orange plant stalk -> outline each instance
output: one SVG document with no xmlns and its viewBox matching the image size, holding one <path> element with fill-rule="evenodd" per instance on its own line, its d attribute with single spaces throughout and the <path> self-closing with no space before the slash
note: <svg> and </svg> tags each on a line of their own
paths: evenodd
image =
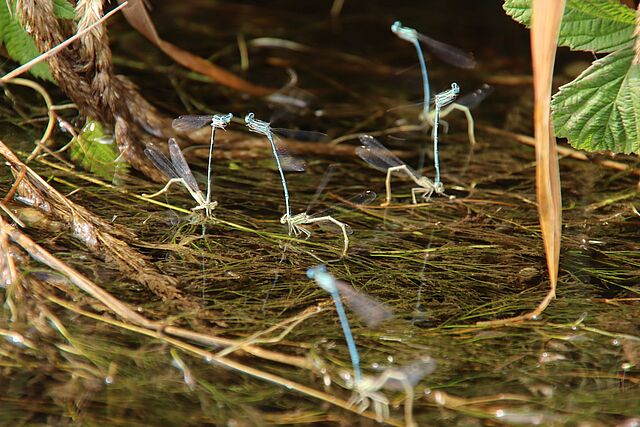
<svg viewBox="0 0 640 427">
<path fill-rule="evenodd" d="M 559 31 L 566 0 L 533 0 L 531 24 L 531 44 L 535 102 L 534 113 L 534 127 L 536 166 L 537 204 L 549 275 L 550 289 L 546 296 L 534 310 L 521 316 L 482 323 L 495 325 L 515 322 L 535 318 L 541 314 L 555 296 L 558 275 L 562 217 L 560 181 L 556 144 L 551 122 L 551 96 L 553 71 Z"/>
</svg>

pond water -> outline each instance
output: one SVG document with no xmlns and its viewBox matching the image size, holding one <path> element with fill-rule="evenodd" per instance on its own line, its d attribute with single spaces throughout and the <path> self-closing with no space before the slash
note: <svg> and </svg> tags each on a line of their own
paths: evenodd
<svg viewBox="0 0 640 427">
<path fill-rule="evenodd" d="M 638 425 L 640 421 L 640 324 L 638 317 L 640 258 L 637 175 L 601 167 L 602 156 L 586 161 L 561 158 L 564 227 L 557 297 L 538 320 L 493 328 L 475 322 L 514 316 L 533 309 L 548 291 L 548 279 L 535 202 L 535 168 L 533 148 L 519 142 L 516 135 L 531 135 L 531 98 L 528 32 L 505 16 L 498 2 L 368 2 L 347 0 L 339 18 L 330 19 L 330 2 L 156 2 L 152 14 L 161 36 L 265 86 L 285 86 L 293 69 L 309 103 L 303 109 L 247 97 L 209 82 L 173 64 L 119 19 L 110 27 L 117 72 L 130 76 L 149 100 L 167 115 L 232 111 L 240 120 L 228 129 L 242 132 L 242 117 L 249 111 L 277 126 L 324 132 L 328 140 L 291 142 L 290 152 L 307 160 L 307 171 L 286 173 L 294 214 L 305 210 L 329 164 L 339 163 L 316 208 L 331 207 L 361 191 L 373 190 L 379 195 L 374 203 L 334 214 L 353 229 L 346 258 L 339 228 L 312 226 L 309 239 L 289 237 L 280 221 L 284 206 L 281 184 L 266 142 L 246 150 L 222 139 L 214 163 L 213 196 L 219 203 L 213 220 L 187 214 L 194 201 L 177 187 L 157 199 L 169 208 L 135 197 L 162 188 L 136 173 L 120 175 L 116 186 L 102 185 L 81 169 L 66 169 L 56 159 L 34 160 L 29 165 L 56 189 L 107 222 L 128 228 L 137 236 L 124 239 L 149 260 L 180 291 L 180 299 L 167 299 L 86 247 L 66 229 L 44 219 L 25 230 L 37 243 L 147 318 L 228 341 L 177 339 L 168 329 L 151 332 L 124 323 L 105 306 L 70 286 L 63 276 L 24 256 L 19 265 L 24 277 L 51 293 L 34 292 L 34 302 L 25 302 L 24 318 L 13 322 L 8 304 L 0 312 L 0 332 L 8 338 L 0 343 L 0 423 L 7 425 L 297 425 L 375 425 L 374 404 L 362 414 L 346 403 L 352 395 L 345 376 L 353 374 L 348 350 L 330 296 L 305 275 L 308 268 L 323 263 L 334 276 L 392 308 L 394 317 L 372 329 L 347 310 L 365 376 L 374 377 L 430 356 L 438 366 L 413 387 L 412 415 L 417 425 Z M 496 91 L 475 110 L 477 145 L 469 145 L 464 115 L 456 111 L 446 118 L 450 131 L 441 137 L 440 160 L 447 197 L 433 196 L 429 202 L 411 205 L 411 181 L 394 178 L 392 205 L 384 208 L 385 175 L 364 163 L 354 154 L 358 133 L 372 133 L 414 168 L 426 146 L 426 176 L 433 177 L 430 132 L 417 130 L 419 107 L 394 108 L 421 100 L 421 79 L 413 46 L 396 38 L 388 28 L 396 18 L 432 36 L 475 53 L 478 69 L 461 71 L 431 57 L 428 64 L 433 91 L 445 90 L 455 80 L 465 94 L 488 81 Z M 37 138 L 42 122 L 24 123 L 5 98 L 1 138 L 24 160 L 29 143 Z M 405 393 L 392 381 L 371 397 L 390 402 L 389 425 L 404 425 Z M 561 50 L 557 65 L 558 85 L 573 78 L 566 73 L 589 57 Z M 201 186 L 205 179 L 207 146 L 185 151 Z M 0 190 L 6 195 L 14 181 L 7 167 L 0 170 Z M 251 348 L 233 348 L 211 359 L 202 354 L 219 352 L 230 342 Z M 247 45 L 247 68 L 242 72 L 238 43 Z M 19 331 L 31 344 L 16 341 L 10 331 Z M 635 166 L 634 157 L 615 159 Z M 65 97 L 51 88 L 60 103 Z"/>
</svg>

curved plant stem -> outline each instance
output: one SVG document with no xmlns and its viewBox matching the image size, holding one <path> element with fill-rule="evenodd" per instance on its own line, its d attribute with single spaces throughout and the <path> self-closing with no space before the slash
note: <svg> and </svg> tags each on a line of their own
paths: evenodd
<svg viewBox="0 0 640 427">
<path fill-rule="evenodd" d="M 5 79 L 3 76 L 2 81 L 6 84 L 13 84 L 31 88 L 40 94 L 44 100 L 48 111 L 48 121 L 47 126 L 40 140 L 36 143 L 36 147 L 30 156 L 28 161 L 34 157 L 44 146 L 46 142 L 52 135 L 56 121 L 56 115 L 54 106 L 51 98 L 47 91 L 39 84 L 31 80 L 20 78 Z"/>
</svg>

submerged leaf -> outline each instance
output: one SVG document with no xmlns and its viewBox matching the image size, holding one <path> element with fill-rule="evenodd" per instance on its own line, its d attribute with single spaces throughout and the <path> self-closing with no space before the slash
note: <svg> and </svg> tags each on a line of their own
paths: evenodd
<svg viewBox="0 0 640 427">
<path fill-rule="evenodd" d="M 613 51 L 633 44 L 632 36 L 635 24 L 635 18 L 633 10 L 621 4 L 616 0 L 568 0 L 566 6 L 563 17 L 558 41 L 559 45 L 567 46 L 575 50 L 585 50 L 600 53 Z M 529 27 L 531 18 L 531 0 L 505 0 L 503 7 L 508 15 L 517 21 Z"/>
<path fill-rule="evenodd" d="M 640 148 L 640 65 L 632 63 L 635 51 L 630 47 L 613 53 L 596 61 L 575 80 L 561 87 L 559 91 L 554 97 L 552 105 L 554 116 L 554 125 L 558 136 L 566 137 L 575 148 L 589 150 L 607 150 L 626 153 L 638 152 Z"/>
<path fill-rule="evenodd" d="M 70 149 L 72 160 L 80 165 L 85 169 L 102 177 L 108 179 L 114 178 L 115 173 L 127 168 L 127 163 L 117 160 L 119 153 L 116 145 L 113 136 L 107 134 L 102 124 L 96 121 L 89 119 L 77 137 L 72 140 Z"/>
</svg>

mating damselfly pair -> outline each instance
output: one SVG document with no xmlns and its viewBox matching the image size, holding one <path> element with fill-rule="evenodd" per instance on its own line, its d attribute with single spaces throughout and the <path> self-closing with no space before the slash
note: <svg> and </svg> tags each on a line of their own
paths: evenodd
<svg viewBox="0 0 640 427">
<path fill-rule="evenodd" d="M 434 162 L 435 174 L 434 183 L 436 187 L 441 187 L 438 145 L 438 130 L 441 119 L 455 110 L 463 111 L 467 119 L 467 129 L 469 140 L 473 146 L 476 142 L 474 127 L 474 121 L 470 111 L 494 90 L 490 86 L 485 84 L 478 89 L 456 100 L 460 90 L 457 84 L 453 83 L 449 89 L 439 93 L 433 97 L 434 111 L 430 111 L 430 104 L 432 100 L 430 96 L 430 86 L 426 63 L 422 49 L 422 45 L 426 46 L 429 51 L 445 62 L 456 67 L 467 69 L 475 67 L 476 62 L 472 54 L 463 50 L 427 36 L 410 27 L 403 26 L 400 21 L 395 21 L 391 27 L 391 31 L 401 39 L 414 45 L 418 56 L 423 82 L 423 92 L 422 111 L 419 118 L 433 128 L 432 135 L 434 150 Z M 421 157 L 420 166 L 423 163 Z"/>
<path fill-rule="evenodd" d="M 156 167 L 164 173 L 169 180 L 162 190 L 144 197 L 152 198 L 166 192 L 172 184 L 178 183 L 185 187 L 197 204 L 192 210 L 204 210 L 209 217 L 219 202 L 211 200 L 211 181 L 213 149 L 216 129 L 225 129 L 234 116 L 230 113 L 223 115 L 187 115 L 178 117 L 172 124 L 176 130 L 187 131 L 201 128 L 208 125 L 212 127 L 210 141 L 207 174 L 207 190 L 206 195 L 201 191 L 193 174 L 181 150 L 174 138 L 170 138 L 168 142 L 170 160 L 156 146 L 147 146 L 145 153 Z M 344 243 L 342 257 L 347 254 L 349 242 L 349 236 L 353 231 L 347 224 L 334 218 L 335 207 L 317 212 L 309 212 L 325 187 L 335 169 L 335 164 L 329 167 L 308 207 L 304 212 L 294 215 L 291 210 L 289 193 L 284 171 L 305 171 L 305 162 L 289 154 L 285 146 L 276 134 L 279 130 L 271 127 L 269 122 L 256 119 L 253 113 L 245 115 L 246 126 L 250 131 L 265 136 L 270 144 L 282 182 L 286 210 L 280 219 L 281 224 L 286 224 L 289 235 L 310 237 L 311 233 L 305 226 L 317 223 L 327 223 L 335 225 L 341 230 Z M 375 192 L 366 190 L 350 198 L 343 206 L 350 207 L 371 203 L 376 197 Z"/>
<path fill-rule="evenodd" d="M 390 308 L 365 294 L 356 290 L 344 281 L 337 279 L 328 272 L 324 264 L 307 269 L 307 276 L 315 281 L 319 287 L 329 293 L 335 305 L 348 349 L 352 364 L 353 372 L 353 379 L 349 374 L 344 376 L 347 381 L 345 386 L 354 391 L 348 404 L 356 406 L 361 413 L 372 405 L 379 422 L 383 422 L 389 415 L 389 399 L 380 391 L 383 387 L 393 391 L 405 391 L 405 423 L 409 426 L 414 425 L 412 412 L 413 398 L 413 389 L 420 380 L 434 371 L 437 365 L 434 359 L 425 355 L 412 363 L 399 367 L 387 368 L 378 375 L 363 375 L 360 364 L 360 357 L 342 301 L 344 299 L 353 312 L 370 328 L 376 328 L 383 322 L 390 320 L 394 316 Z"/>
</svg>

